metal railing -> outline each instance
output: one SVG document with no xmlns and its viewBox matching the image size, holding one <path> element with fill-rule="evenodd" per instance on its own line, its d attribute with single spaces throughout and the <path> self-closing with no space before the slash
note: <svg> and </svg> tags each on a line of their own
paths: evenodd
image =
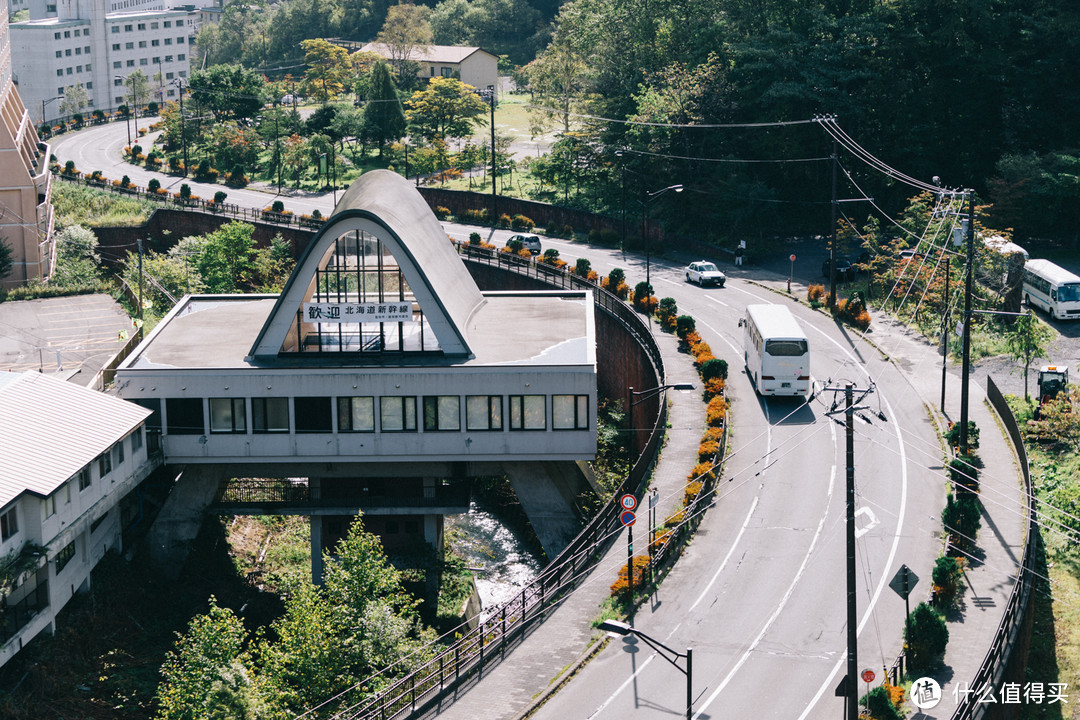
<svg viewBox="0 0 1080 720">
<path fill-rule="evenodd" d="M 247 478 L 225 480 L 220 484 L 211 509 L 228 514 L 242 514 L 244 509 L 254 506 L 260 509 L 277 506 L 296 508 L 331 507 L 356 507 L 373 508 L 410 507 L 427 508 L 453 506 L 468 508 L 471 486 L 465 482 L 423 488 L 424 493 L 420 498 L 415 495 L 393 495 L 385 493 L 369 493 L 358 490 L 347 492 L 340 488 L 311 487 L 308 483 L 293 482 L 288 479 L 266 479 Z"/>
<path fill-rule="evenodd" d="M 361 720 L 389 720 L 404 716 L 433 701 L 474 674 L 482 674 L 486 665 L 506 654 L 534 624 L 543 619 L 598 563 L 606 550 L 618 535 L 620 505 L 609 501 L 586 525 L 581 531 L 538 576 L 512 599 L 494 609 L 471 630 L 421 665 L 357 705 L 340 713 L 340 717 Z M 654 386 L 658 386 L 664 376 L 663 360 L 658 347 L 641 317 L 614 295 L 586 280 L 551 266 L 468 244 L 457 244 L 458 250 L 468 261 L 479 262 L 538 279 L 557 288 L 593 290 L 596 305 L 616 320 L 637 340 L 652 362 Z M 659 411 L 645 447 L 614 495 L 618 497 L 627 492 L 639 494 L 656 461 L 667 421 L 667 403 L 659 403 Z M 696 502 L 706 503 L 712 493 L 701 492 Z"/>
<path fill-rule="evenodd" d="M 1031 599 L 1039 534 L 1035 503 L 1036 499 L 1031 481 L 1027 457 L 1020 428 L 1002 394 L 989 375 L 987 381 L 987 399 L 1000 417 L 1008 432 L 1017 453 L 1023 477 L 1027 503 L 1028 527 L 1023 556 L 1012 592 L 993 641 L 978 671 L 969 686 L 975 688 L 993 687 L 996 695 L 1002 684 L 1012 651 L 1016 646 Z M 975 694 L 967 694 L 959 704 L 951 720 L 972 720 L 986 716 L 989 705 L 979 702 Z"/>
</svg>

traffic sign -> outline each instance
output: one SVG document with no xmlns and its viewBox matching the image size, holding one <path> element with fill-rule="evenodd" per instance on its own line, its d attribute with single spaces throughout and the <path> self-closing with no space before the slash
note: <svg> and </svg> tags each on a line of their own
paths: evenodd
<svg viewBox="0 0 1080 720">
<path fill-rule="evenodd" d="M 876 676 L 873 670 L 868 669 L 861 672 L 861 677 L 865 683 L 869 683 L 873 682 Z"/>
<path fill-rule="evenodd" d="M 796 256 L 794 253 L 790 255 L 789 259 L 792 263 L 793 262 L 796 260 Z"/>
<path fill-rule="evenodd" d="M 632 526 L 636 520 L 636 516 L 634 512 L 630 510 L 626 510 L 620 514 L 620 522 L 625 526 Z"/>
<path fill-rule="evenodd" d="M 901 567 L 890 581 L 889 586 L 902 598 L 906 600 L 918 582 L 919 578 L 912 570 L 903 564 Z"/>
<path fill-rule="evenodd" d="M 625 510 L 629 510 L 631 511 L 635 509 L 637 505 L 637 500 L 635 496 L 631 494 L 625 494 L 620 499 L 620 504 Z"/>
</svg>

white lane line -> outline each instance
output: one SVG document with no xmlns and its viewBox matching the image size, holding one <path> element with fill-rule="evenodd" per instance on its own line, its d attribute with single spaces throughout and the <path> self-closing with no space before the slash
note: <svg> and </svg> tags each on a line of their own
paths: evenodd
<svg viewBox="0 0 1080 720">
<path fill-rule="evenodd" d="M 728 552 L 705 588 L 689 609 L 691 612 L 709 592 L 719 575 L 724 569 L 739 543 L 757 506 L 759 500 L 759 496 L 755 496 L 743 524 L 739 531 Z"/>
<path fill-rule="evenodd" d="M 901 459 L 901 496 L 896 529 L 888 558 L 880 575 L 880 579 L 873 595 L 856 629 L 857 636 L 862 632 L 869 620 L 889 577 L 888 570 L 894 563 L 902 531 L 905 514 L 908 486 L 908 476 L 905 444 L 899 422 L 893 422 Z M 839 659 L 814 696 L 797 720 L 805 720 L 828 689 L 833 686 L 833 680 L 847 661 L 846 652 Z M 815 330 L 832 342 L 854 361 L 853 353 L 821 331 L 811 326 Z M 882 392 L 881 396 L 888 410 L 889 416 L 894 419 L 898 417 L 888 400 Z M 870 378 L 864 367 L 863 372 Z"/>
<path fill-rule="evenodd" d="M 639 668 L 638 668 L 599 706 L 588 716 L 587 720 L 592 720 L 614 700 L 645 668 L 656 656 L 656 651 L 644 660 Z"/>
<path fill-rule="evenodd" d="M 731 285 L 729 289 L 748 295 L 762 303 L 769 304 L 775 304 L 769 297 L 763 297 L 739 287 L 736 285 Z"/>
<path fill-rule="evenodd" d="M 727 308 L 731 308 L 732 306 L 710 295 L 711 296 L 706 296 L 706 299 L 719 304 Z"/>
<path fill-rule="evenodd" d="M 793 594 L 806 568 L 824 528 L 828 514 L 828 508 L 831 502 L 836 475 L 837 466 L 834 460 L 831 468 L 826 508 L 822 513 L 812 541 L 805 554 L 801 564 L 784 595 L 772 614 L 765 623 L 757 635 L 732 669 L 719 685 L 699 707 L 693 715 L 693 720 L 697 720 L 710 706 L 749 658 L 772 625 L 778 618 Z M 834 447 L 836 443 L 836 432 L 834 424 L 830 424 L 830 430 Z"/>
</svg>

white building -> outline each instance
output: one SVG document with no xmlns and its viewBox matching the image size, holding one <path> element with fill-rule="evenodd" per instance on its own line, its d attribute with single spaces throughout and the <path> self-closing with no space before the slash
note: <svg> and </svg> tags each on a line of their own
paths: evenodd
<svg viewBox="0 0 1080 720">
<path fill-rule="evenodd" d="M 13 70 L 24 102 L 37 122 L 61 118 L 60 104 L 66 87 L 82 84 L 91 103 L 83 112 L 88 115 L 94 110 L 112 111 L 121 105 L 132 103 L 124 78 L 138 70 L 149 78 L 150 101 L 164 102 L 178 97 L 175 81 L 188 75 L 190 47 L 196 30 L 198 12 L 192 7 L 163 10 L 163 0 L 62 0 L 57 4 L 32 0 L 30 21 L 11 24 Z"/>
<path fill-rule="evenodd" d="M 155 465 L 149 454 L 143 422 L 150 412 L 134 404 L 34 372 L 0 374 L 0 488 L 0 666 L 40 632 L 53 630 L 56 616 L 76 592 L 89 588 L 91 571 L 108 550 L 121 547 L 120 500 L 148 475 Z"/>
<path fill-rule="evenodd" d="M 493 54 L 478 47 L 430 45 L 416 48 L 410 53 L 407 59 L 419 64 L 419 77 L 429 79 L 437 77 L 454 77 L 482 92 L 491 86 L 497 94 L 498 86 L 498 58 Z M 373 42 L 362 46 L 361 51 L 375 53 L 388 60 L 392 59 L 391 49 L 385 44 Z"/>
</svg>

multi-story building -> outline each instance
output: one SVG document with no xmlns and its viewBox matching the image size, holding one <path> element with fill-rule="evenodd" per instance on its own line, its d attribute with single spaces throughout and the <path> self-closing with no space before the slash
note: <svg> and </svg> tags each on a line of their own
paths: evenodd
<svg viewBox="0 0 1080 720">
<path fill-rule="evenodd" d="M 50 153 L 49 146 L 39 140 L 29 114 L 13 82 L 12 57 L 7 6 L 0 7 L 0 237 L 11 251 L 13 265 L 10 272 L 0 279 L 0 288 L 22 285 L 30 279 L 46 277 L 50 274 L 54 255 L 52 239 L 53 213 L 51 203 L 51 177 L 47 165 Z"/>
<path fill-rule="evenodd" d="M 91 571 L 108 550 L 120 549 L 122 537 L 121 502 L 156 466 L 158 455 L 150 452 L 144 422 L 149 412 L 134 404 L 35 372 L 0 374 L 0 489 L 0 666 L 40 633 L 53 630 L 57 614 L 76 593 L 89 587 Z"/>
<path fill-rule="evenodd" d="M 198 11 L 192 6 L 165 10 L 163 0 L 63 0 L 58 4 L 31 0 L 31 20 L 11 25 L 13 66 L 20 92 L 38 122 L 50 121 L 62 116 L 60 100 L 68 87 L 82 85 L 90 102 L 84 113 L 96 109 L 111 111 L 122 105 L 133 103 L 124 80 L 138 69 L 147 77 L 150 95 L 139 100 L 162 102 L 177 98 L 176 80 L 188 75 L 190 47 L 196 30 Z"/>
</svg>

